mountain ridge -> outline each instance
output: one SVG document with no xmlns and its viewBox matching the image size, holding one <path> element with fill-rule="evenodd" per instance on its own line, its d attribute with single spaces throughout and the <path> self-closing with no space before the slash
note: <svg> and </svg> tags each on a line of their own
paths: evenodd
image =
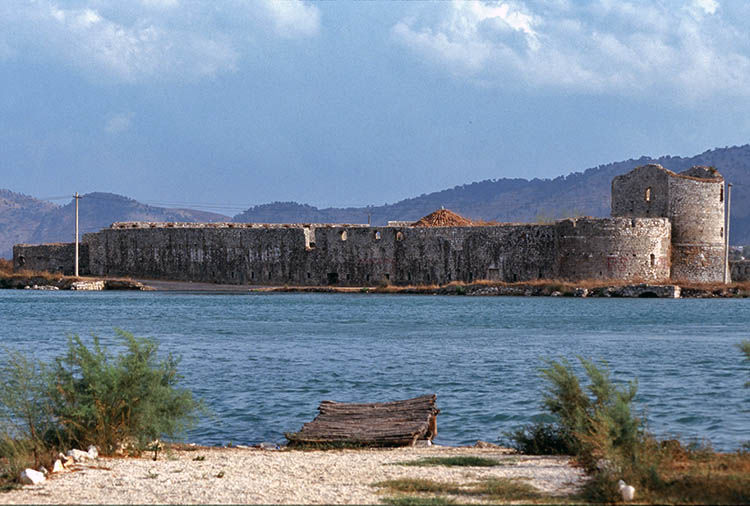
<svg viewBox="0 0 750 506">
<path fill-rule="evenodd" d="M 444 207 L 471 219 L 504 222 L 524 222 L 547 221 L 577 215 L 600 217 L 609 216 L 611 181 L 616 176 L 648 163 L 658 163 L 671 170 L 679 172 L 695 165 L 715 166 L 734 187 L 730 234 L 733 244 L 750 244 L 750 144 L 712 149 L 691 157 L 665 155 L 657 158 L 643 157 L 605 164 L 549 179 L 499 178 L 473 182 L 379 206 L 318 208 L 307 204 L 294 202 L 271 202 L 250 207 L 232 218 L 223 214 L 189 209 L 166 208 L 144 204 L 123 195 L 95 191 L 82 197 L 87 204 L 80 207 L 80 233 L 96 231 L 118 221 L 216 221 L 288 223 L 298 222 L 386 224 L 388 220 L 415 221 L 439 208 Z M 13 243 L 72 241 L 74 202 L 58 205 L 0 188 L 0 257 L 11 257 Z"/>
</svg>

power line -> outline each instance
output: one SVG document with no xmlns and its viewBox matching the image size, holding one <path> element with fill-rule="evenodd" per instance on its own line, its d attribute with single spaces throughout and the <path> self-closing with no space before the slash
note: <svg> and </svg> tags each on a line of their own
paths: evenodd
<svg viewBox="0 0 750 506">
<path fill-rule="evenodd" d="M 253 206 L 249 204 L 217 203 L 196 202 L 186 201 L 173 201 L 169 202 L 163 201 L 141 200 L 136 200 L 129 197 L 119 196 L 110 196 L 92 195 L 88 194 L 84 198 L 105 201 L 121 201 L 125 200 L 135 202 L 140 204 L 177 209 L 181 207 L 189 207 L 196 210 L 202 210 L 207 209 L 233 211 L 243 211 Z M 47 200 L 67 199 L 72 197 L 66 196 L 45 199 Z"/>
<path fill-rule="evenodd" d="M 34 197 L 38 200 L 52 201 L 53 200 L 64 200 L 71 199 L 71 201 L 74 197 L 70 195 L 66 195 L 64 196 L 41 197 Z"/>
</svg>

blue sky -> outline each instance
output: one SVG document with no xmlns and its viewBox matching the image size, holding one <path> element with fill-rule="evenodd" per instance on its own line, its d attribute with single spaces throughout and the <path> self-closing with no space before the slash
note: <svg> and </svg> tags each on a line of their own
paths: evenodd
<svg viewBox="0 0 750 506">
<path fill-rule="evenodd" d="M 229 214 L 253 205 L 283 199 L 325 206 L 380 204 L 479 180 L 507 177 L 552 177 L 604 163 L 645 155 L 692 155 L 714 147 L 750 143 L 750 3 L 743 0 L 628 1 L 622 0 L 525 0 L 494 2 L 325 2 L 223 0 L 1 0 L 0 7 L 0 186 L 41 197 L 105 190 L 159 203 L 228 204 Z"/>
</svg>

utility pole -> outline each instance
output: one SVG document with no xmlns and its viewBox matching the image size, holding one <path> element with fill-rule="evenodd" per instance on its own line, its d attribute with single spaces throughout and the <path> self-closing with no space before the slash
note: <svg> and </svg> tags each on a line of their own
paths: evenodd
<svg viewBox="0 0 750 506">
<path fill-rule="evenodd" d="M 75 242 L 74 265 L 74 276 L 77 277 L 79 276 L 79 199 L 81 198 L 77 191 L 74 196 L 75 202 Z"/>
<path fill-rule="evenodd" d="M 731 278 L 731 274 L 729 260 L 729 234 L 730 228 L 731 206 L 731 195 L 732 185 L 730 182 L 727 186 L 726 218 L 725 235 L 725 254 L 724 277 L 724 283 L 726 284 L 730 283 Z"/>
</svg>

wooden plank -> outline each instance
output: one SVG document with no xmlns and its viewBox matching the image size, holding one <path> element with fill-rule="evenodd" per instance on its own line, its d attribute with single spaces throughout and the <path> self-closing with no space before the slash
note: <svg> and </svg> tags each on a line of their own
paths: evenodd
<svg viewBox="0 0 750 506">
<path fill-rule="evenodd" d="M 344 403 L 326 400 L 322 401 L 318 409 L 319 413 L 313 421 L 305 423 L 299 432 L 285 434 L 291 445 L 338 443 L 349 443 L 367 446 L 401 446 L 414 445 L 418 439 L 433 439 L 437 433 L 436 418 L 439 411 L 436 406 L 436 394 L 430 394 L 411 399 L 378 403 Z"/>
</svg>

